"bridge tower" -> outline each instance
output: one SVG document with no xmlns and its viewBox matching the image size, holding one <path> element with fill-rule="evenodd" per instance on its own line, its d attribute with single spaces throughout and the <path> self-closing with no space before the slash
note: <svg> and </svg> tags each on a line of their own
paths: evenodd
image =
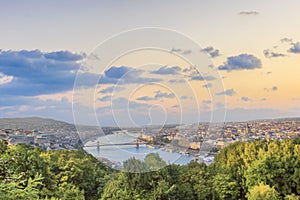
<svg viewBox="0 0 300 200">
<path fill-rule="evenodd" d="M 140 140 L 136 139 L 136 149 L 139 149 L 139 141 Z"/>
<path fill-rule="evenodd" d="M 97 143 L 97 152 L 100 152 L 100 144 L 98 140 Z"/>
</svg>

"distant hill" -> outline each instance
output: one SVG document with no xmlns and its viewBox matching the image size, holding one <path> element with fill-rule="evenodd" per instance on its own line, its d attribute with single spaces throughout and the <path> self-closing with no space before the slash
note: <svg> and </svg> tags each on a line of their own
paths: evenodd
<svg viewBox="0 0 300 200">
<path fill-rule="evenodd" d="M 14 129 L 12 130 L 21 129 L 27 131 L 37 130 L 42 133 L 53 133 L 51 134 L 59 133 L 63 133 L 74 134 L 78 135 L 77 130 L 81 133 L 80 137 L 83 141 L 89 138 L 99 134 L 99 127 L 95 126 L 76 125 L 67 123 L 65 122 L 51 119 L 36 117 L 27 117 L 25 118 L 0 118 L 0 129 Z M 112 131 L 120 130 L 119 128 L 115 127 L 102 127 L 103 132 L 106 134 L 112 134 Z"/>
<path fill-rule="evenodd" d="M 22 129 L 30 131 L 36 129 L 40 131 L 59 130 L 63 130 L 74 131 L 76 130 L 74 125 L 64 122 L 51 119 L 42 118 L 36 117 L 28 117 L 24 118 L 0 118 L 0 129 Z"/>
<path fill-rule="evenodd" d="M 300 121 L 300 117 L 285 117 L 281 118 L 277 118 L 269 119 L 264 119 L 250 120 L 251 121 Z"/>
</svg>

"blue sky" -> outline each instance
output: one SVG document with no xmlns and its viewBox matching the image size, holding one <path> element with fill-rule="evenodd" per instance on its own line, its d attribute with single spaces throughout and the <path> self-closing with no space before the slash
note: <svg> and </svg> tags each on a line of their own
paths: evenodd
<svg viewBox="0 0 300 200">
<path fill-rule="evenodd" d="M 132 121 L 125 120 L 129 113 L 135 124 L 159 123 L 164 120 L 168 123 L 179 122 L 182 115 L 186 116 L 185 123 L 194 122 L 200 119 L 196 115 L 200 113 L 201 120 L 210 121 L 212 111 L 217 115 L 227 109 L 225 120 L 230 121 L 246 120 L 260 118 L 294 117 L 300 115 L 300 93 L 298 78 L 300 74 L 300 14 L 298 10 L 300 4 L 299 0 L 264 0 L 242 1 L 238 0 L 184 1 L 73 1 L 13 1 L 0 1 L 0 50 L 0 117 L 15 117 L 40 116 L 73 122 L 72 106 L 73 102 L 73 88 L 78 70 L 83 68 L 85 59 L 89 59 L 99 44 L 112 36 L 131 29 L 146 27 L 158 27 L 178 31 L 198 43 L 201 49 L 188 49 L 181 46 L 169 47 L 169 55 L 150 52 L 136 53 L 115 60 L 100 73 L 89 72 L 81 74 L 85 79 L 80 89 L 92 94 L 96 93 L 94 102 L 81 98 L 74 104 L 80 106 L 81 113 L 86 119 L 81 123 L 95 123 L 85 111 L 95 107 L 98 120 L 104 125 L 113 125 L 118 122 L 124 125 L 132 125 Z M 213 66 L 207 66 L 207 72 L 200 75 L 184 60 L 172 57 L 175 53 L 183 58 L 202 54 L 206 55 Z M 154 58 L 160 62 L 150 66 L 149 62 Z M 116 117 L 112 112 L 111 107 L 115 105 Z M 128 112 L 123 109 L 129 106 L 132 110 Z M 222 81 L 222 88 L 215 88 Z M 192 90 L 196 91 L 192 99 Z M 217 99 L 212 102 L 212 95 Z M 107 55 L 102 53 L 99 58 Z M 96 89 L 93 81 L 97 82 Z M 174 93 L 176 89 L 181 92 Z M 151 83 L 151 86 L 143 86 Z"/>
</svg>

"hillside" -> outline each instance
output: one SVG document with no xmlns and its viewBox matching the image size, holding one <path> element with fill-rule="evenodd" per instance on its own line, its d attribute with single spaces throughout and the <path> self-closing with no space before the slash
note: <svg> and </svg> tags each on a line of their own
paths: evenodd
<svg viewBox="0 0 300 200">
<path fill-rule="evenodd" d="M 25 118 L 0 118 L 0 129 L 19 129 L 30 130 L 37 129 L 40 131 L 47 131 L 51 130 L 60 131 L 64 130 L 65 131 L 74 131 L 76 130 L 74 125 L 64 122 L 51 119 L 42 118 L 36 117 L 27 117 Z"/>
</svg>

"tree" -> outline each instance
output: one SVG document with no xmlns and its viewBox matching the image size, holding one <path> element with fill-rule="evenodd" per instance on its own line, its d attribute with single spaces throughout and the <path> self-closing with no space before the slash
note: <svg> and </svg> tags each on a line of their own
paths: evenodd
<svg viewBox="0 0 300 200">
<path fill-rule="evenodd" d="M 7 150 L 8 146 L 8 144 L 6 140 L 0 140 L 0 154 L 2 154 Z"/>
<path fill-rule="evenodd" d="M 130 187 L 129 189 L 126 185 L 126 178 L 124 173 L 118 173 L 120 174 L 113 175 L 111 180 L 106 184 L 102 195 L 101 198 L 103 200 L 109 199 L 114 200 L 120 199 L 129 200 L 133 199 L 133 195 L 131 194 Z"/>
<path fill-rule="evenodd" d="M 300 168 L 300 157 L 297 151 L 298 147 L 294 144 L 292 140 L 285 140 L 281 142 L 275 141 L 269 141 L 266 149 L 260 149 L 257 156 L 257 160 L 250 163 L 247 168 L 244 172 L 244 176 L 246 179 L 246 184 L 249 189 L 256 185 L 260 182 L 263 182 L 268 185 L 275 188 L 278 193 L 283 197 L 288 194 L 294 193 L 298 194 L 300 188 L 299 185 L 300 178 L 299 174 Z"/>
<path fill-rule="evenodd" d="M 179 193 L 180 198 L 184 198 L 184 196 L 180 196 L 180 195 L 184 194 L 189 199 L 212 199 L 213 197 L 213 178 L 209 167 L 207 167 L 204 163 L 200 164 L 196 162 L 192 162 L 189 164 L 184 166 L 180 166 L 179 170 L 180 172 L 179 180 L 177 182 Z"/>
<path fill-rule="evenodd" d="M 43 179 L 40 174 L 36 174 L 34 178 L 29 178 L 29 180 L 24 180 L 23 177 L 19 176 L 13 176 L 10 180 L 2 181 L 0 184 L 0 199 L 7 200 L 12 200 L 16 199 L 25 200 L 30 200 L 39 199 L 40 193 L 40 191 L 39 186 L 43 185 L 42 181 Z"/>
<path fill-rule="evenodd" d="M 240 188 L 238 183 L 232 178 L 227 174 L 223 174 L 221 173 L 214 176 L 214 180 L 213 185 L 217 194 L 217 196 L 221 199 L 238 199 L 239 194 L 240 192 Z"/>
<path fill-rule="evenodd" d="M 82 193 L 84 198 L 89 199 L 98 199 L 98 192 L 103 190 L 103 188 L 108 179 L 104 176 L 111 172 L 105 165 L 91 155 L 80 150 L 68 151 L 52 151 L 46 152 L 39 148 L 34 148 L 20 143 L 19 145 L 11 146 L 4 150 L 0 157 L 0 192 L 2 196 L 12 196 L 13 199 L 23 199 L 22 195 L 31 195 L 33 199 L 57 198 L 60 199 L 82 199 Z M 34 185 L 39 182 L 41 184 Z M 37 173 L 39 176 L 35 177 Z M 6 199 L 11 199 L 7 197 Z"/>
<path fill-rule="evenodd" d="M 92 156 L 88 154 L 83 151 L 78 150 L 74 150 L 70 151 L 63 150 L 61 151 L 53 151 L 44 153 L 42 156 L 45 162 L 48 164 L 50 172 L 55 176 L 56 184 L 62 187 L 71 184 L 77 187 L 80 191 L 84 191 L 84 195 L 86 199 L 96 199 L 98 194 L 98 190 L 103 190 L 97 187 L 103 187 L 103 180 L 105 176 L 110 170 L 98 160 Z"/>
<path fill-rule="evenodd" d="M 260 182 L 259 185 L 255 186 L 249 190 L 249 191 L 246 196 L 247 196 L 248 200 L 279 200 L 279 194 L 274 188 L 273 186 L 272 188 L 268 185 L 266 185 L 262 182 Z"/>
<path fill-rule="evenodd" d="M 134 157 L 133 157 L 131 158 L 130 158 L 124 162 L 124 169 L 126 172 L 135 173 L 142 173 L 147 171 L 147 167 L 146 167 L 145 163 L 139 160 Z"/>
<path fill-rule="evenodd" d="M 145 158 L 145 162 L 144 160 L 147 170 L 152 171 L 154 171 L 162 168 L 166 166 L 167 165 L 165 161 L 161 158 L 159 156 L 157 153 L 149 153 L 151 154 L 147 154 Z"/>
<path fill-rule="evenodd" d="M 286 198 L 283 199 L 288 200 L 300 200 L 300 196 L 296 196 L 295 194 L 291 194 L 284 197 Z"/>
<path fill-rule="evenodd" d="M 157 185 L 151 193 L 150 199 L 157 200 L 172 199 L 176 199 L 175 196 L 176 185 L 172 185 L 164 180 L 161 180 L 156 183 Z"/>
<path fill-rule="evenodd" d="M 61 185 L 58 189 L 57 196 L 60 200 L 70 200 L 68 199 L 77 200 L 83 200 L 85 199 L 84 194 L 84 190 L 80 190 L 79 187 L 69 183 L 62 186 Z"/>
</svg>

